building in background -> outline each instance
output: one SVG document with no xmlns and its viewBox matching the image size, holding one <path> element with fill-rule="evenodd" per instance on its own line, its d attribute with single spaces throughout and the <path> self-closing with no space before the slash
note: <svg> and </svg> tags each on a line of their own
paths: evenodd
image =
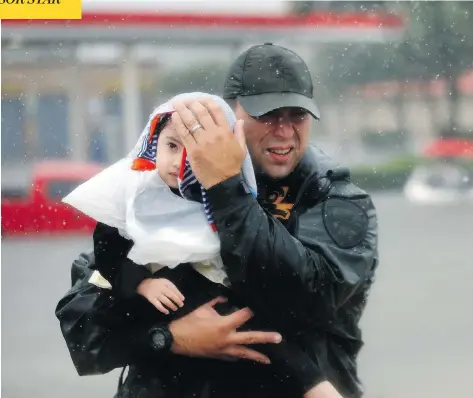
<svg viewBox="0 0 473 398">
<path fill-rule="evenodd" d="M 171 69 L 176 70 L 208 62 L 227 64 L 245 47 L 255 43 L 272 42 L 290 46 L 307 58 L 312 57 L 318 43 L 351 41 L 380 42 L 398 39 L 402 35 L 403 23 L 398 17 L 352 12 L 330 12 L 318 11 L 303 17 L 287 15 L 287 8 L 284 2 L 273 1 L 255 2 L 178 2 L 85 0 L 82 21 L 2 21 L 2 164 L 54 158 L 91 159 L 109 163 L 124 155 L 127 149 L 133 146 L 155 104 L 173 94 L 162 90 L 162 71 Z"/>
</svg>

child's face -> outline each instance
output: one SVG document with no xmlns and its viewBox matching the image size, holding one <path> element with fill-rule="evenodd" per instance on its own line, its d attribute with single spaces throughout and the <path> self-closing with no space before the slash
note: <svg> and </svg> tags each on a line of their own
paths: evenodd
<svg viewBox="0 0 473 398">
<path fill-rule="evenodd" d="M 177 180 L 179 173 L 183 150 L 184 148 L 177 133 L 173 128 L 170 122 L 161 132 L 158 138 L 157 148 L 156 167 L 161 178 L 170 188 L 178 188 L 178 182 Z"/>
</svg>

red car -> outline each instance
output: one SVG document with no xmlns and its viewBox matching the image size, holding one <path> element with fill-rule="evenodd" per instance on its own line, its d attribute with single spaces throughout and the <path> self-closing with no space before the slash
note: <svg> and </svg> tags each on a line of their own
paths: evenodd
<svg viewBox="0 0 473 398">
<path fill-rule="evenodd" d="M 13 235 L 29 235 L 41 233 L 52 234 L 70 232 L 90 233 L 94 229 L 96 222 L 68 205 L 61 202 L 63 198 L 78 186 L 98 173 L 104 168 L 100 165 L 93 163 L 66 161 L 47 161 L 36 164 L 33 168 L 33 174 L 31 183 L 28 189 L 21 189 L 9 186 L 2 177 L 1 210 L 1 223 L 2 237 Z"/>
</svg>

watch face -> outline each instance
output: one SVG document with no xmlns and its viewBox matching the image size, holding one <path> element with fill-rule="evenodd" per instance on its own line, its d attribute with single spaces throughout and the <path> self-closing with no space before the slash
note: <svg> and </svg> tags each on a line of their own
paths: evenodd
<svg viewBox="0 0 473 398">
<path fill-rule="evenodd" d="M 159 331 L 155 331 L 153 334 L 152 338 L 153 344 L 157 349 L 162 349 L 165 347 L 166 341 L 165 337 L 163 333 Z"/>
</svg>

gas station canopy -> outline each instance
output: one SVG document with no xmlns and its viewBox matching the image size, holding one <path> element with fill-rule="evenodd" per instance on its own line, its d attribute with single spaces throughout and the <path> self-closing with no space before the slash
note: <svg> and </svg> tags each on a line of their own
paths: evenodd
<svg viewBox="0 0 473 398">
<path fill-rule="evenodd" d="M 302 44 L 321 42 L 381 42 L 396 41 L 402 36 L 404 28 L 403 20 L 399 16 L 362 13 L 352 13 L 317 12 L 304 16 L 282 15 L 271 15 L 263 16 L 249 15 L 166 13 L 140 9 L 111 11 L 105 9 L 84 11 L 81 20 L 2 20 L 2 41 L 17 41 L 35 44 L 58 42 L 62 43 L 119 41 L 128 44 L 151 42 L 163 44 L 238 44 L 250 42 L 289 40 Z"/>
</svg>

